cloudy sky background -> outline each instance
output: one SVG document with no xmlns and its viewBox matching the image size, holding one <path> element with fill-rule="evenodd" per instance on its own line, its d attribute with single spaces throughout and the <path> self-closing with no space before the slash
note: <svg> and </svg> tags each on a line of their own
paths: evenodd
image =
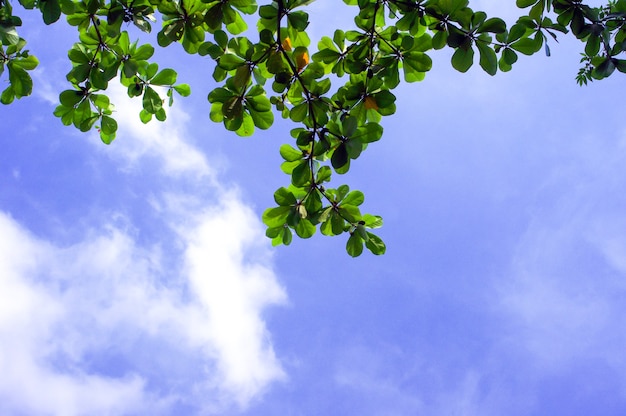
<svg viewBox="0 0 626 416">
<path fill-rule="evenodd" d="M 52 114 L 69 65 L 65 53 L 75 40 L 73 32 L 39 26 L 23 34 L 40 60 L 34 95 L 0 110 L 0 321 L 0 413 L 8 415 L 156 414 L 301 415 L 340 414 L 491 415 L 624 414 L 626 408 L 626 141 L 621 94 L 626 84 L 623 74 L 582 88 L 574 83 L 582 45 L 567 38 L 552 44 L 552 56 L 523 57 L 511 73 L 490 77 L 476 68 L 462 75 L 449 68 L 449 52 L 434 53 L 435 68 L 422 83 L 400 86 L 397 114 L 384 120 L 385 133 L 336 184 L 346 183 L 366 193 L 366 210 L 383 216 L 385 224 L 380 233 L 389 247 L 386 256 L 347 257 L 344 237 L 297 240 L 290 247 L 271 248 L 259 219 L 275 189 L 289 182 L 280 170 L 279 145 L 289 140 L 290 122 L 278 121 L 272 129 L 242 140 L 208 119 L 212 65 L 204 58 L 186 56 L 178 46 L 158 51 L 157 62 L 178 69 L 180 81 L 192 84 L 193 96 L 178 100 L 165 123 L 140 124 L 136 104 L 113 91 L 120 131 L 112 146 L 102 145 L 97 136 L 64 127 Z M 346 26 L 346 15 L 338 12 L 337 2 L 317 1 L 311 11 L 315 37 Z M 516 16 L 513 2 L 481 1 L 475 6 L 495 15 Z M 22 14 L 27 28 L 37 20 L 33 13 Z"/>
</svg>

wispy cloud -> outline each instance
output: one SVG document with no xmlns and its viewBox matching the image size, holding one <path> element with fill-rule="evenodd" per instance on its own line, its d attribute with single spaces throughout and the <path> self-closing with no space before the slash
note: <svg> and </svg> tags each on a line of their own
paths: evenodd
<svg viewBox="0 0 626 416">
<path fill-rule="evenodd" d="M 626 328 L 621 318 L 626 310 L 622 301 L 626 288 L 623 256 L 626 250 L 624 202 L 623 191 L 626 187 L 623 175 L 619 175 L 626 160 L 626 147 L 618 137 L 580 138 L 567 149 L 567 158 L 556 164 L 536 197 L 534 213 L 526 231 L 519 243 L 513 260 L 510 278 L 504 279 L 500 286 L 503 309 L 511 320 L 510 332 L 515 334 L 514 346 L 529 353 L 541 372 L 559 372 L 582 361 L 598 360 L 623 371 L 625 363 L 621 346 L 626 340 Z"/>
<path fill-rule="evenodd" d="M 151 183 L 150 215 L 160 217 L 158 224 L 136 224 L 124 213 L 133 211 L 132 205 L 119 210 L 123 200 L 101 208 L 113 214 L 110 221 L 90 221 L 90 214 L 67 226 L 81 229 L 83 237 L 67 245 L 56 242 L 54 236 L 36 237 L 37 231 L 15 221 L 9 211 L 0 213 L 0 414 L 161 414 L 180 411 L 219 413 L 230 407 L 244 408 L 273 383 L 286 377 L 274 350 L 263 312 L 269 307 L 286 303 L 286 294 L 279 283 L 258 217 L 233 186 L 221 185 L 206 157 L 193 145 L 193 135 L 185 128 L 189 118 L 179 107 L 165 124 L 154 122 L 146 126 L 139 122 L 135 103 L 126 104 L 121 96 L 118 102 L 119 141 L 100 151 L 122 171 Z M 148 241 L 138 238 L 142 230 L 155 239 Z M 162 227 L 161 231 L 140 227 Z"/>
</svg>

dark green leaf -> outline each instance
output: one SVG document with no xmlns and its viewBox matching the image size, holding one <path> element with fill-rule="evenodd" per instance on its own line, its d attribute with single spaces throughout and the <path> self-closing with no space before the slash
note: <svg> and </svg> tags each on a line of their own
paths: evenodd
<svg viewBox="0 0 626 416">
<path fill-rule="evenodd" d="M 58 0 L 43 0 L 40 5 L 42 10 L 43 18 L 45 24 L 49 25 L 55 22 L 60 18 L 61 12 L 61 8 L 59 4 Z"/>
<path fill-rule="evenodd" d="M 517 7 L 521 8 L 525 8 L 533 5 L 537 3 L 537 1 L 544 1 L 542 0 L 516 0 L 516 3 Z"/>
<path fill-rule="evenodd" d="M 114 134 L 117 130 L 118 126 L 116 120 L 108 116 L 104 115 L 101 120 L 101 131 L 106 135 L 110 135 Z"/>
<path fill-rule="evenodd" d="M 307 161 L 303 161 L 294 168 L 292 172 L 292 181 L 293 185 L 300 187 L 306 185 L 311 179 L 311 171 Z"/>
<path fill-rule="evenodd" d="M 479 63 L 482 68 L 486 72 L 491 75 L 495 75 L 497 71 L 498 66 L 498 62 L 496 54 L 494 50 L 490 47 L 482 42 L 478 42 L 477 45 L 479 52 L 480 58 Z"/>
<path fill-rule="evenodd" d="M 66 90 L 60 93 L 59 98 L 61 104 L 66 107 L 73 107 L 80 102 L 84 95 L 80 91 L 74 90 Z"/>
<path fill-rule="evenodd" d="M 331 157 L 331 163 L 333 168 L 337 169 L 347 164 L 349 159 L 348 153 L 345 144 L 342 143 L 335 149 Z"/>
<path fill-rule="evenodd" d="M 531 55 L 539 51 L 543 43 L 538 43 L 535 39 L 529 38 L 522 38 L 511 45 L 512 48 L 521 53 L 527 55 Z"/>
<path fill-rule="evenodd" d="M 467 49 L 457 48 L 452 57 L 452 66 L 457 70 L 461 72 L 467 72 L 473 64 L 474 51 L 471 47 Z"/>
<path fill-rule="evenodd" d="M 498 33 L 504 33 L 506 30 L 506 23 L 502 19 L 498 18 L 490 18 L 483 23 L 478 30 L 479 33 L 485 32 Z"/>
</svg>

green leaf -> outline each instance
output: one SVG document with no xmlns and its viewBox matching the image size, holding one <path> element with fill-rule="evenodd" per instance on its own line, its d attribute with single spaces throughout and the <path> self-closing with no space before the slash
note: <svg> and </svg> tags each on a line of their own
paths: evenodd
<svg viewBox="0 0 626 416">
<path fill-rule="evenodd" d="M 227 53 L 221 56 L 218 61 L 218 65 L 222 68 L 229 71 L 237 68 L 245 63 L 245 60 L 238 56 L 234 54 Z"/>
<path fill-rule="evenodd" d="M 354 117 L 351 116 L 344 119 L 340 126 L 344 136 L 349 137 L 353 136 L 355 133 L 358 127 L 358 120 Z"/>
<path fill-rule="evenodd" d="M 337 197 L 336 201 L 340 201 L 348 194 L 350 189 L 348 185 L 342 185 L 337 188 Z"/>
<path fill-rule="evenodd" d="M 291 212 L 292 208 L 288 206 L 280 206 L 278 207 L 270 208 L 265 210 L 262 216 L 262 220 L 265 225 L 269 227 L 278 227 L 284 225 L 290 212 Z"/>
<path fill-rule="evenodd" d="M 316 228 L 307 218 L 302 218 L 295 227 L 295 231 L 297 235 L 301 238 L 306 239 L 311 237 L 316 233 Z"/>
<path fill-rule="evenodd" d="M 377 141 L 381 138 L 383 133 L 383 129 L 381 125 L 377 123 L 369 122 L 364 127 L 360 127 L 353 137 L 354 139 L 358 139 L 363 143 L 369 143 Z"/>
<path fill-rule="evenodd" d="M 300 32 L 304 31 L 307 27 L 309 23 L 308 20 L 308 13 L 301 11 L 295 11 L 297 12 L 292 12 L 288 14 L 288 21 L 291 26 L 295 29 Z"/>
<path fill-rule="evenodd" d="M 89 80 L 92 86 L 96 89 L 103 90 L 107 89 L 108 85 L 108 81 L 105 79 L 104 74 L 98 67 L 93 67 L 89 75 Z"/>
<path fill-rule="evenodd" d="M 364 201 L 364 194 L 360 191 L 356 190 L 348 193 L 345 198 L 341 201 L 342 206 L 345 205 L 352 205 L 357 206 L 361 205 Z"/>
<path fill-rule="evenodd" d="M 110 117 L 109 116 L 103 115 L 101 121 L 101 131 L 106 135 L 113 135 L 117 130 L 118 126 L 117 121 Z"/>
<path fill-rule="evenodd" d="M 236 14 L 234 20 L 230 23 L 227 24 L 226 27 L 229 32 L 233 34 L 239 34 L 243 32 L 247 29 L 247 24 L 239 14 Z"/>
<path fill-rule="evenodd" d="M 9 80 L 14 94 L 16 98 L 19 98 L 30 95 L 32 91 L 33 83 L 31 78 L 25 70 L 14 66 L 11 61 L 8 66 Z"/>
<path fill-rule="evenodd" d="M 58 105 L 55 109 L 53 113 L 55 116 L 61 118 L 61 122 L 65 125 L 68 126 L 72 124 L 73 120 L 74 112 L 74 108 L 69 108 L 62 105 Z"/>
<path fill-rule="evenodd" d="M 394 105 L 396 98 L 394 94 L 387 90 L 383 90 L 374 94 L 375 100 L 380 111 L 385 108 L 389 108 L 394 107 Z"/>
<path fill-rule="evenodd" d="M 360 236 L 356 233 L 352 233 L 348 239 L 346 245 L 346 249 L 349 255 L 353 257 L 357 257 L 361 255 L 363 251 L 363 242 Z"/>
<path fill-rule="evenodd" d="M 191 93 L 191 89 L 189 85 L 187 84 L 179 84 L 174 86 L 173 85 L 174 90 L 179 94 L 184 97 L 188 97 Z"/>
<path fill-rule="evenodd" d="M 251 108 L 247 108 L 252 119 L 254 124 L 257 128 L 265 130 L 270 128 L 272 126 L 274 119 L 274 114 L 270 111 L 257 111 Z"/>
<path fill-rule="evenodd" d="M 82 91 L 72 90 L 66 90 L 61 92 L 59 96 L 59 100 L 62 105 L 66 107 L 73 107 L 80 102 L 83 97 Z"/>
<path fill-rule="evenodd" d="M 529 38 L 521 38 L 521 39 L 510 45 L 515 50 L 523 54 L 527 55 L 531 55 L 537 52 L 541 49 L 542 44 L 537 42 L 535 39 Z"/>
<path fill-rule="evenodd" d="M 345 221 L 337 211 L 332 211 L 331 217 L 330 220 L 331 230 L 333 235 L 338 235 L 342 234 L 345 230 L 346 225 Z"/>
<path fill-rule="evenodd" d="M 246 65 L 242 65 L 237 68 L 235 75 L 232 79 L 233 84 L 239 89 L 243 89 L 247 87 L 250 81 L 252 73 L 250 67 Z"/>
<path fill-rule="evenodd" d="M 132 55 L 132 58 L 136 60 L 146 60 L 150 58 L 154 53 L 154 48 L 152 45 L 148 44 L 143 44 L 145 45 L 141 45 Z"/>
<path fill-rule="evenodd" d="M 349 141 L 344 142 L 348 155 L 350 159 L 355 159 L 359 157 L 363 149 L 363 143 L 357 140 L 347 140 Z"/>
<path fill-rule="evenodd" d="M 75 47 L 68 51 L 68 56 L 71 61 L 78 64 L 85 64 L 89 62 L 90 61 L 90 57 L 86 55 L 83 51 Z"/>
<path fill-rule="evenodd" d="M 386 250 L 386 246 L 382 239 L 376 235 L 370 232 L 367 232 L 368 239 L 364 245 L 375 255 L 381 255 L 385 254 Z"/>
<path fill-rule="evenodd" d="M 172 69 L 166 68 L 161 71 L 154 76 L 150 81 L 150 84 L 163 86 L 167 85 L 171 85 L 175 84 L 177 77 L 177 72 Z"/>
<path fill-rule="evenodd" d="M 100 131 L 100 137 L 102 142 L 108 145 L 112 143 L 112 142 L 115 138 L 115 133 L 111 134 L 107 134 L 102 131 Z"/>
<path fill-rule="evenodd" d="M 343 142 L 335 149 L 331 157 L 331 162 L 332 166 L 336 169 L 340 168 L 344 166 L 348 163 L 349 157 L 346 146 Z"/>
<path fill-rule="evenodd" d="M 299 160 L 303 158 L 303 154 L 302 151 L 300 151 L 287 144 L 283 144 L 280 148 L 280 154 L 283 158 L 284 160 L 289 161 L 295 161 Z"/>
<path fill-rule="evenodd" d="M 285 245 L 289 245 L 292 241 L 293 236 L 291 230 L 287 227 L 283 227 L 281 235 L 282 239 L 282 243 Z"/>
<path fill-rule="evenodd" d="M 415 82 L 422 81 L 425 77 L 425 73 L 429 71 L 432 67 L 432 59 L 427 55 L 420 52 L 407 53 L 404 58 L 403 63 L 403 71 L 406 82 Z"/>
<path fill-rule="evenodd" d="M 435 33 L 433 37 L 432 42 L 433 49 L 437 50 L 441 49 L 447 44 L 448 36 L 448 32 L 446 31 L 439 31 Z"/>
<path fill-rule="evenodd" d="M 241 98 L 237 96 L 233 96 L 227 100 L 224 104 L 222 108 L 223 113 L 225 119 L 230 120 L 235 120 L 243 118 L 243 103 Z"/>
<path fill-rule="evenodd" d="M 356 232 L 363 241 L 367 242 L 369 238 L 368 235 L 368 234 L 363 224 L 359 223 L 356 228 L 355 230 Z"/>
<path fill-rule="evenodd" d="M 274 199 L 279 206 L 292 206 L 296 204 L 297 200 L 292 192 L 285 188 L 281 186 L 274 194 Z"/>
<path fill-rule="evenodd" d="M 225 88 L 215 88 L 208 96 L 209 102 L 214 103 L 224 103 L 236 95 L 233 92 Z"/>
<path fill-rule="evenodd" d="M 297 122 L 301 122 L 306 118 L 308 114 L 309 105 L 307 102 L 303 102 L 291 108 L 290 114 L 289 114 L 292 121 Z"/>
<path fill-rule="evenodd" d="M 144 89 L 143 101 L 142 99 L 143 108 L 148 112 L 152 114 L 156 114 L 158 110 L 162 109 L 162 99 L 155 90 L 148 86 Z"/>
<path fill-rule="evenodd" d="M 599 36 L 593 36 L 593 35 L 588 38 L 587 43 L 585 47 L 585 52 L 587 56 L 593 56 L 597 55 L 600 49 L 601 40 Z"/>
<path fill-rule="evenodd" d="M 453 67 L 457 70 L 461 72 L 466 72 L 470 69 L 473 64 L 474 51 L 471 47 L 467 49 L 459 48 L 454 51 L 451 62 Z"/>
<path fill-rule="evenodd" d="M 521 8 L 525 8 L 531 6 L 535 4 L 539 1 L 544 1 L 542 0 L 516 0 L 516 3 L 517 7 Z"/>
<path fill-rule="evenodd" d="M 342 234 L 344 230 L 346 223 L 344 219 L 331 207 L 328 207 L 324 212 L 325 220 L 320 229 L 322 232 L 322 234 L 330 236 Z"/>
<path fill-rule="evenodd" d="M 263 95 L 250 95 L 253 94 L 254 86 L 253 88 L 246 97 L 246 102 L 249 108 L 259 112 L 271 112 L 272 108 L 272 105 L 270 100 L 267 96 Z"/>
<path fill-rule="evenodd" d="M 104 110 L 108 110 L 110 106 L 110 102 L 109 98 L 105 95 L 101 94 L 91 94 L 90 93 L 89 98 L 95 106 L 99 108 Z"/>
<path fill-rule="evenodd" d="M 330 181 L 330 180 L 332 174 L 332 170 L 327 166 L 322 166 L 317 173 L 316 177 L 316 181 L 318 184 L 324 182 Z"/>
<path fill-rule="evenodd" d="M 609 76 L 613 73 L 616 68 L 615 63 L 614 65 L 613 59 L 609 58 L 605 58 L 593 71 L 593 77 L 600 79 L 605 78 Z"/>
<path fill-rule="evenodd" d="M 61 8 L 59 4 L 58 0 L 44 0 L 39 4 L 42 10 L 43 18 L 45 24 L 49 25 L 59 20 L 61 13 Z"/>
<path fill-rule="evenodd" d="M 362 219 L 367 227 L 372 229 L 379 228 L 383 225 L 383 221 L 381 217 L 380 216 L 376 216 L 369 214 L 365 214 Z"/>
<path fill-rule="evenodd" d="M 151 121 L 153 114 L 149 112 L 144 109 L 142 109 L 139 114 L 140 118 L 140 121 L 145 124 Z"/>
<path fill-rule="evenodd" d="M 311 173 L 310 168 L 306 160 L 299 164 L 293 169 L 292 176 L 292 181 L 293 185 L 298 187 L 306 185 L 311 179 Z"/>
<path fill-rule="evenodd" d="M 0 25 L 0 44 L 14 45 L 18 43 L 20 38 L 16 29 L 14 26 L 8 26 Z"/>
<path fill-rule="evenodd" d="M 39 63 L 38 59 L 34 56 L 32 55 L 28 55 L 30 56 L 23 57 L 16 59 L 13 60 L 12 63 L 14 67 L 21 68 L 25 70 L 31 70 L 35 69 L 38 65 Z"/>
<path fill-rule="evenodd" d="M 479 63 L 483 70 L 489 74 L 493 76 L 497 73 L 498 65 L 498 60 L 495 52 L 492 48 L 485 44 L 481 42 L 477 42 L 477 46 L 479 51 L 480 57 Z"/>
<path fill-rule="evenodd" d="M 11 85 L 4 90 L 0 96 L 0 101 L 1 103 L 6 105 L 10 104 L 14 101 L 15 97 L 15 94 L 13 89 Z"/>
<path fill-rule="evenodd" d="M 248 113 L 244 112 L 242 115 L 240 125 L 235 131 L 236 134 L 242 137 L 248 137 L 253 135 L 255 126 L 253 118 Z M 226 122 L 225 125 L 228 129 L 228 125 Z"/>
<path fill-rule="evenodd" d="M 361 214 L 359 208 L 355 205 L 343 204 L 338 207 L 340 213 L 344 218 L 352 223 L 354 223 L 361 220 Z"/>
<path fill-rule="evenodd" d="M 478 33 L 488 32 L 495 33 L 502 33 L 506 32 L 506 23 L 502 19 L 498 18 L 490 18 L 485 21 L 478 29 Z"/>
<path fill-rule="evenodd" d="M 502 53 L 502 59 L 509 65 L 513 65 L 518 60 L 518 56 L 515 52 L 515 51 L 510 48 L 505 48 Z"/>
</svg>

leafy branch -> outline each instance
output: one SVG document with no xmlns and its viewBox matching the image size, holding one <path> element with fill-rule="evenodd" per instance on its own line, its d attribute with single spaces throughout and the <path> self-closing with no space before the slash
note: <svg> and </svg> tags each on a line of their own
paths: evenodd
<svg viewBox="0 0 626 416">
<path fill-rule="evenodd" d="M 452 49 L 451 66 L 464 73 L 476 63 L 489 75 L 511 70 L 521 55 L 531 55 L 543 50 L 550 56 L 549 40 L 557 41 L 558 35 L 570 32 L 585 45 L 576 81 L 581 85 L 610 76 L 616 71 L 626 73 L 626 0 L 614 0 L 601 7 L 591 7 L 578 0 L 516 0 L 517 6 L 527 12 L 509 28 L 503 20 L 469 8 L 469 0 L 343 0 L 355 8 L 355 30 L 335 30 L 332 37 L 324 36 L 312 52 L 308 35 L 309 17 L 304 8 L 314 0 L 277 0 L 258 6 L 254 0 L 18 0 L 25 9 L 39 9 L 46 24 L 56 23 L 62 15 L 78 31 L 78 41 L 68 53 L 72 67 L 66 77 L 72 87 L 62 91 L 54 113 L 64 123 L 85 131 L 97 128 L 104 143 L 112 143 L 118 127 L 114 115 L 114 107 L 105 93 L 111 80 L 118 79 L 127 89 L 128 97 L 141 97 L 140 121 L 166 120 L 165 100 L 158 91 L 165 88 L 168 105 L 172 106 L 175 93 L 186 97 L 191 91 L 187 84 L 177 84 L 177 72 L 150 61 L 155 47 L 131 40 L 130 29 L 150 33 L 157 14 L 162 24 L 155 41 L 163 48 L 178 42 L 187 53 L 210 57 L 214 61 L 213 78 L 218 84 L 208 95 L 210 119 L 241 136 L 251 136 L 256 129 L 269 129 L 276 113 L 298 125 L 290 131 L 293 141 L 280 147 L 283 172 L 290 177 L 289 184 L 274 192 L 275 205 L 262 213 L 267 235 L 274 245 L 292 243 L 293 235 L 307 239 L 319 230 L 325 236 L 347 235 L 346 249 L 351 256 L 359 256 L 365 248 L 375 254 L 385 253 L 385 243 L 372 231 L 382 226 L 382 217 L 361 212 L 364 194 L 345 185 L 331 187 L 333 173 L 344 175 L 370 144 L 383 138 L 382 118 L 396 112 L 394 91 L 401 83 L 422 81 L 433 66 L 429 53 L 447 47 Z M 26 42 L 17 32 L 23 21 L 14 15 L 11 0 L 0 0 L 0 77 L 7 68 L 8 84 L 0 97 L 4 104 L 31 94 L 33 85 L 29 72 L 39 63 L 25 48 Z M 241 35 L 248 29 L 245 17 L 258 12 L 257 39 Z"/>
</svg>

